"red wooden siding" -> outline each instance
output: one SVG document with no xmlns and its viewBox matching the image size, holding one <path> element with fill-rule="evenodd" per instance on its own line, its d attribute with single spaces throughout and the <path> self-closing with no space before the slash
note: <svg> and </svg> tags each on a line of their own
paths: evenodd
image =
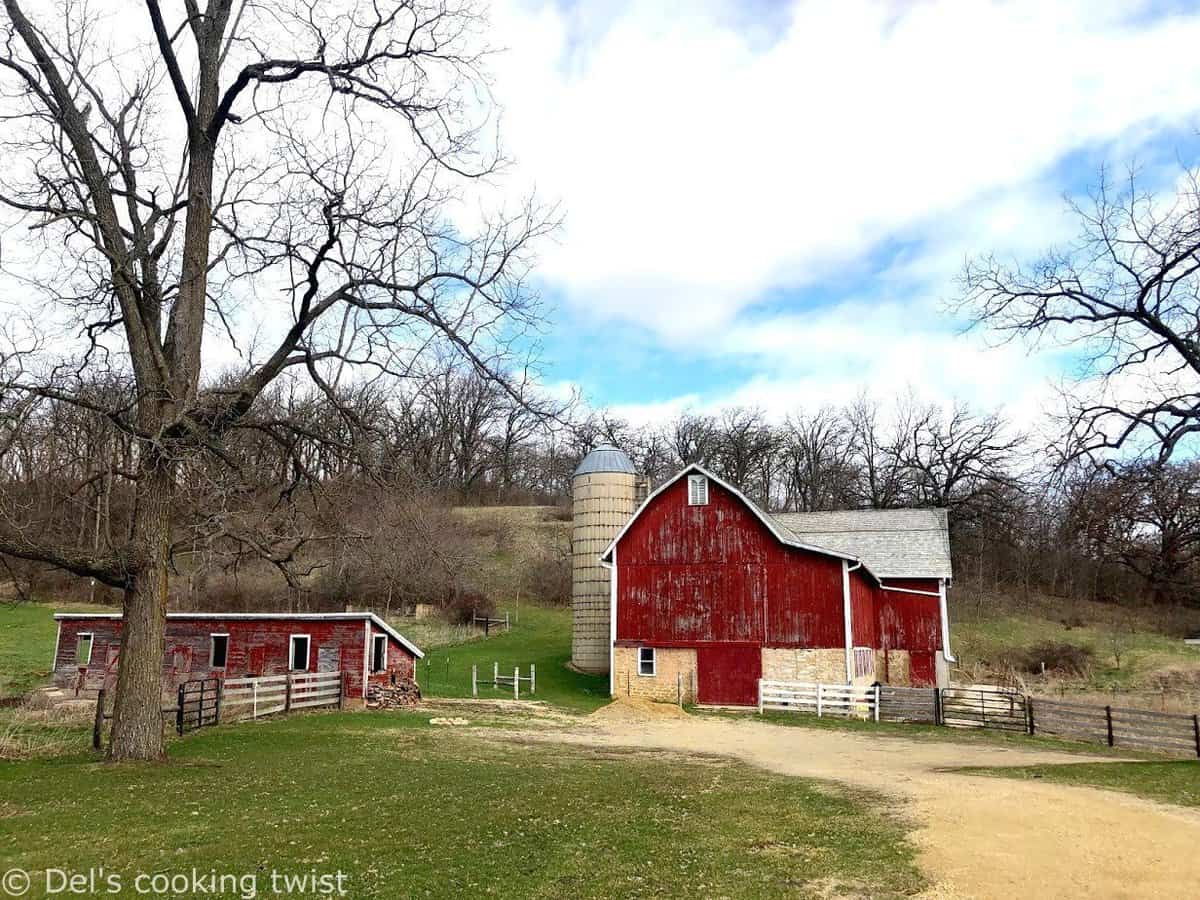
<svg viewBox="0 0 1200 900">
<path fill-rule="evenodd" d="M 883 649 L 904 649 L 922 651 L 932 651 L 941 649 L 941 635 L 940 602 L 938 597 L 884 590 L 878 590 L 875 595 L 878 613 L 879 647 Z M 937 580 L 930 580 L 933 590 L 937 591 Z M 928 590 L 924 586 L 912 589 Z"/>
<path fill-rule="evenodd" d="M 618 577 L 617 640 L 654 643 L 749 642 L 760 646 L 843 647 L 842 560 L 784 546 L 736 496 L 710 480 L 708 505 L 688 506 L 686 478 L 678 481 L 657 497 L 632 524 L 617 548 Z"/>
<path fill-rule="evenodd" d="M 697 646 L 698 702 L 712 704 L 752 705 L 757 703 L 757 683 L 761 675 L 762 654 L 759 645 L 729 644 L 703 644 Z"/>
<path fill-rule="evenodd" d="M 876 647 L 878 643 L 877 588 L 876 582 L 860 568 L 850 573 L 850 585 L 853 643 L 855 647 Z"/>
<path fill-rule="evenodd" d="M 166 623 L 163 681 L 167 690 L 186 680 L 210 677 L 283 674 L 289 670 L 290 637 L 294 634 L 310 635 L 309 671 L 319 671 L 324 650 L 325 670 L 346 672 L 347 696 L 362 696 L 368 648 L 368 619 L 232 619 L 206 618 L 169 618 Z M 115 687 L 122 623 L 120 619 L 102 618 L 60 619 L 59 641 L 54 665 L 55 681 L 62 686 L 85 690 Z M 370 680 L 390 680 L 391 675 L 412 678 L 415 660 L 406 648 L 389 636 L 387 672 L 375 674 Z M 211 634 L 229 634 L 226 667 L 214 669 L 209 666 Z M 94 635 L 90 663 L 84 670 L 75 665 L 78 634 L 89 632 Z"/>
</svg>

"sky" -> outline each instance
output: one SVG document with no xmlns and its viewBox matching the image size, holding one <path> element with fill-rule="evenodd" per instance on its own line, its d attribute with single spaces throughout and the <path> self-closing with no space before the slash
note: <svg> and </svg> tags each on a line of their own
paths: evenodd
<svg viewBox="0 0 1200 900">
<path fill-rule="evenodd" d="M 986 334 L 966 333 L 948 310 L 964 260 L 983 252 L 1024 259 L 1075 234 L 1064 200 L 1094 185 L 1101 167 L 1138 167 L 1143 183 L 1168 186 L 1200 153 L 1200 6 L 1117 2 L 784 2 L 499 0 L 491 7 L 494 86 L 504 150 L 515 161 L 505 187 L 561 203 L 565 226 L 541 254 L 536 277 L 549 315 L 542 341 L 542 377 L 557 388 L 573 387 L 636 423 L 679 411 L 737 404 L 761 407 L 773 417 L 852 399 L 862 391 L 881 397 L 908 391 L 935 402 L 959 399 L 1027 423 L 1039 417 L 1075 358 L 1062 347 L 995 346 Z"/>
</svg>

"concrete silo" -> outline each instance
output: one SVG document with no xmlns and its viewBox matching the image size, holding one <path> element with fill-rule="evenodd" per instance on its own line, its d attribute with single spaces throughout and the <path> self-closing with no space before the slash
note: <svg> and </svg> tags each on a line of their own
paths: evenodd
<svg viewBox="0 0 1200 900">
<path fill-rule="evenodd" d="M 572 532 L 573 582 L 572 602 L 573 618 L 572 663 L 579 670 L 604 674 L 608 671 L 610 660 L 610 592 L 609 571 L 600 564 L 599 557 L 619 531 L 631 518 L 644 492 L 644 488 L 629 457 L 615 446 L 601 445 L 592 450 L 580 463 L 573 476 L 573 528 Z"/>
</svg>

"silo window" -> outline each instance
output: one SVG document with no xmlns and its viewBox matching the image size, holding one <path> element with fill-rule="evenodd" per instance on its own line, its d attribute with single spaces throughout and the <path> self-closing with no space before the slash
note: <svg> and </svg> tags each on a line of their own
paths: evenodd
<svg viewBox="0 0 1200 900">
<path fill-rule="evenodd" d="M 649 647 L 639 647 L 638 666 L 638 674 L 641 676 L 654 676 L 656 673 L 656 667 L 655 648 Z"/>
<path fill-rule="evenodd" d="M 706 476 L 702 475 L 690 475 L 688 481 L 688 499 L 689 505 L 707 505 L 708 501 L 708 480 Z"/>
</svg>

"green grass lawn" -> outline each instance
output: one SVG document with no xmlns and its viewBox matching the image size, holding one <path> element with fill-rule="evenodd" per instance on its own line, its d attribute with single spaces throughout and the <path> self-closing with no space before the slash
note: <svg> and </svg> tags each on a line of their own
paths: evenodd
<svg viewBox="0 0 1200 900">
<path fill-rule="evenodd" d="M 17 866 L 35 873 L 33 897 L 44 895 L 44 871 L 52 866 L 81 872 L 100 865 L 130 881 L 137 872 L 258 874 L 261 895 L 271 872 L 346 874 L 347 896 L 669 897 L 906 896 L 923 887 L 906 833 L 878 798 L 819 783 L 771 775 L 731 761 L 588 750 L 547 745 L 522 746 L 428 725 L 428 714 L 363 712 L 304 715 L 206 730 L 172 744 L 170 765 L 105 765 L 83 755 L 0 764 L 0 872 Z"/>
<path fill-rule="evenodd" d="M 1185 806 L 1200 807 L 1200 760 L 1178 761 L 1114 762 L 1003 768 L 972 769 L 967 771 L 1004 777 L 1024 779 L 1041 779 L 1068 784 L 1092 786 L 1127 792 L 1162 802 Z"/>
<path fill-rule="evenodd" d="M 480 687 L 480 698 L 512 698 L 512 689 L 494 689 L 490 686 L 494 662 L 499 662 L 501 673 L 511 676 L 514 666 L 520 666 L 521 676 L 527 676 L 530 663 L 536 666 L 536 693 L 533 698 L 583 712 L 591 711 L 609 702 L 607 676 L 585 675 L 566 668 L 571 656 L 571 612 L 569 608 L 522 606 L 519 619 L 509 632 L 494 632 L 490 638 L 431 649 L 420 663 L 419 679 L 424 695 L 432 697 L 471 697 L 471 666 L 477 664 L 480 678 L 488 678 L 489 685 Z M 522 698 L 526 696 L 526 686 L 522 682 Z"/>
<path fill-rule="evenodd" d="M 5 604 L 0 604 L 0 698 L 23 695 L 44 681 L 50 674 L 56 634 L 56 625 L 53 619 L 53 607 L 41 604 Z"/>
</svg>

